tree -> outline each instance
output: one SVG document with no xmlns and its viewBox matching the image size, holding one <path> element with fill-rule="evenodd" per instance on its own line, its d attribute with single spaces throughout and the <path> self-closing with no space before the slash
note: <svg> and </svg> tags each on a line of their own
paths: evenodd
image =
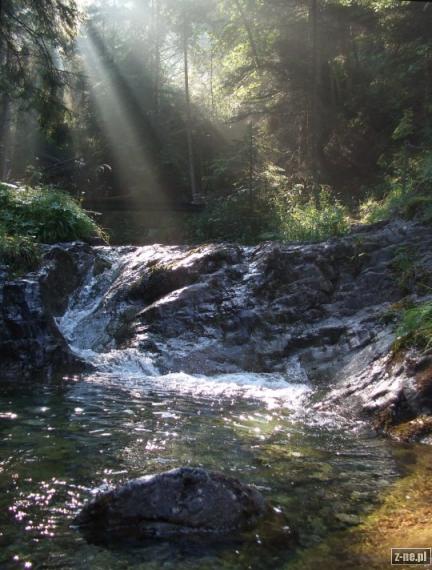
<svg viewBox="0 0 432 570">
<path fill-rule="evenodd" d="M 186 126 L 186 132 L 188 151 L 189 170 L 190 176 L 192 203 L 200 203 L 200 198 L 197 186 L 196 173 L 196 169 L 194 153 L 192 127 L 192 120 L 191 105 L 189 83 L 189 49 L 188 45 L 189 39 L 189 28 L 186 10 L 183 16 L 183 44 L 184 66 L 184 79 L 185 91 L 186 113 L 186 118 L 185 122 Z"/>
<path fill-rule="evenodd" d="M 62 102 L 61 88 L 68 81 L 68 73 L 60 61 L 70 53 L 71 43 L 75 33 L 78 12 L 74 0 L 40 0 L 36 3 L 29 0 L 0 0 L 0 82 L 1 90 L 0 115 L 0 175 L 4 178 L 8 176 L 12 142 L 12 132 L 14 116 L 18 107 L 38 109 L 42 123 L 46 120 L 44 113 L 49 113 L 54 106 Z"/>
</svg>

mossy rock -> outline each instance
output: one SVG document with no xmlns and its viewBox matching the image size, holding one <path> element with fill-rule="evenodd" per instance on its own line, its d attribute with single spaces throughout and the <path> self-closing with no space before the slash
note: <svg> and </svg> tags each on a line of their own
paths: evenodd
<svg viewBox="0 0 432 570">
<path fill-rule="evenodd" d="M 394 439 L 398 441 L 408 443 L 421 441 L 426 437 L 432 434 L 432 416 L 422 416 L 409 421 L 405 422 L 389 428 L 388 433 Z"/>
</svg>

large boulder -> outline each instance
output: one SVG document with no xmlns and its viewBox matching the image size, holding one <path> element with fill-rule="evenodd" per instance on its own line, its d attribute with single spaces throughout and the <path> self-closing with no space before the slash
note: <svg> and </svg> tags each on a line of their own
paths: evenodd
<svg viewBox="0 0 432 570">
<path fill-rule="evenodd" d="M 63 313 L 68 304 L 70 294 L 80 285 L 92 265 L 94 256 L 90 247 L 80 242 L 55 246 L 45 246 L 40 267 L 35 271 L 21 277 L 12 279 L 6 267 L 0 269 L 0 380 L 34 379 L 39 374 L 46 376 L 57 371 L 80 370 L 84 368 L 84 364 L 71 350 L 57 325 L 55 317 Z"/>
<path fill-rule="evenodd" d="M 110 491 L 101 493 L 85 506 L 75 521 L 90 542 L 105 542 L 154 538 L 173 538 L 181 536 L 222 534 L 252 528 L 267 511 L 266 501 L 256 489 L 220 473 L 210 472 L 200 468 L 181 468 L 155 475 L 138 478 Z"/>
</svg>

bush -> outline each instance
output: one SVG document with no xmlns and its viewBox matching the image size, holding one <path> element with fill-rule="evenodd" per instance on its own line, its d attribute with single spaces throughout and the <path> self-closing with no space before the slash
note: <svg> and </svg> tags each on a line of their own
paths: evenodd
<svg viewBox="0 0 432 570">
<path fill-rule="evenodd" d="M 295 203 L 287 208 L 285 212 L 280 212 L 281 237 L 286 241 L 317 241 L 324 240 L 330 237 L 342 235 L 348 231 L 349 227 L 349 219 L 347 210 L 340 202 L 333 197 L 329 189 L 322 187 L 317 198 L 309 198 L 305 203 Z"/>
<path fill-rule="evenodd" d="M 70 196 L 59 191 L 46 188 L 17 188 L 10 185 L 0 184 L 0 262 L 9 266 L 13 272 L 21 272 L 30 270 L 35 268 L 39 259 L 39 243 L 53 243 L 61 241 L 88 240 L 96 236 L 105 238 L 105 234 L 98 226 Z"/>
<path fill-rule="evenodd" d="M 215 200 L 207 206 L 203 212 L 191 220 L 191 237 L 193 241 L 236 241 L 244 243 L 255 243 L 263 239 L 277 236 L 277 224 L 275 224 L 275 213 L 274 206 L 263 193 L 256 191 L 251 194 L 246 190 L 240 190 L 228 196 Z"/>
<path fill-rule="evenodd" d="M 37 244 L 32 238 L 20 236 L 12 236 L 7 234 L 4 227 L 0 226 L 0 262 L 11 267 L 14 272 L 17 272 L 30 270 L 36 267 L 39 260 L 39 249 Z"/>
<path fill-rule="evenodd" d="M 397 215 L 398 211 L 401 207 L 403 202 L 402 192 L 398 187 L 392 190 L 381 200 L 370 195 L 362 204 L 361 202 L 359 210 L 360 216 L 361 223 L 373 223 L 388 219 L 394 215 Z"/>
<path fill-rule="evenodd" d="M 415 218 L 425 222 L 432 222 L 432 198 L 431 194 L 432 182 L 432 154 L 429 150 L 413 147 L 407 145 L 394 154 L 391 163 L 387 167 L 392 171 L 392 175 L 387 176 L 383 184 L 387 191 L 383 192 L 377 187 L 370 197 L 360 205 L 360 217 L 362 222 L 371 223 L 392 218 L 398 216 L 407 219 Z M 376 198 L 377 193 L 382 198 Z"/>
<path fill-rule="evenodd" d="M 432 222 L 432 197 L 427 195 L 415 193 L 414 191 L 405 192 L 399 187 L 395 187 L 389 191 L 385 197 L 381 200 L 370 197 L 360 205 L 360 218 L 363 223 L 372 223 L 389 219 L 393 217 L 399 216 L 405 219 L 418 219 L 424 222 Z"/>
<path fill-rule="evenodd" d="M 41 243 L 53 243 L 61 241 L 88 240 L 95 236 L 104 237 L 102 230 L 97 225 L 86 213 L 77 202 L 68 195 L 60 191 L 49 188 L 17 188 L 6 185 L 0 185 L 0 223 L 6 235 L 20 236 L 24 238 L 29 238 Z"/>
<path fill-rule="evenodd" d="M 293 242 L 302 241 L 317 241 L 326 239 L 332 236 L 345 234 L 349 227 L 349 220 L 346 209 L 333 197 L 328 189 L 322 188 L 316 198 L 304 198 L 302 194 L 303 186 L 297 183 L 292 189 L 270 188 L 255 190 L 252 194 L 247 190 L 241 190 L 225 198 L 214 201 L 192 224 L 192 238 L 199 241 L 216 240 L 229 240 L 247 243 L 256 243 L 263 240 L 277 240 Z"/>
<path fill-rule="evenodd" d="M 397 337 L 394 346 L 395 350 L 412 346 L 426 350 L 432 347 L 432 301 L 431 301 L 407 309 L 403 311 L 401 321 L 396 333 Z"/>
</svg>

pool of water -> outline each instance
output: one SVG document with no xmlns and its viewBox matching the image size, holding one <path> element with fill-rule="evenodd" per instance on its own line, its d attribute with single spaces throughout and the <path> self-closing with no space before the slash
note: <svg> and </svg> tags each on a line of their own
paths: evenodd
<svg viewBox="0 0 432 570">
<path fill-rule="evenodd" d="M 373 437 L 358 424 L 348 424 L 330 415 L 320 416 L 307 411 L 308 390 L 295 385 L 282 388 L 278 379 L 265 379 L 264 383 L 254 376 L 210 379 L 173 375 L 148 382 L 99 373 L 26 386 L 3 385 L 0 389 L 0 568 L 115 569 L 289 569 L 299 551 L 311 548 L 336 531 L 359 522 L 379 499 L 380 492 L 388 487 L 403 471 L 396 448 L 383 440 Z M 120 483 L 130 478 L 173 468 L 184 465 L 199 466 L 223 471 L 259 488 L 279 514 L 280 529 L 273 521 L 262 525 L 248 540 L 231 540 L 210 545 L 159 542 L 121 549 L 88 545 L 73 524 L 74 517 L 97 487 Z M 295 549 L 285 527 L 293 529 L 298 536 Z"/>
</svg>

